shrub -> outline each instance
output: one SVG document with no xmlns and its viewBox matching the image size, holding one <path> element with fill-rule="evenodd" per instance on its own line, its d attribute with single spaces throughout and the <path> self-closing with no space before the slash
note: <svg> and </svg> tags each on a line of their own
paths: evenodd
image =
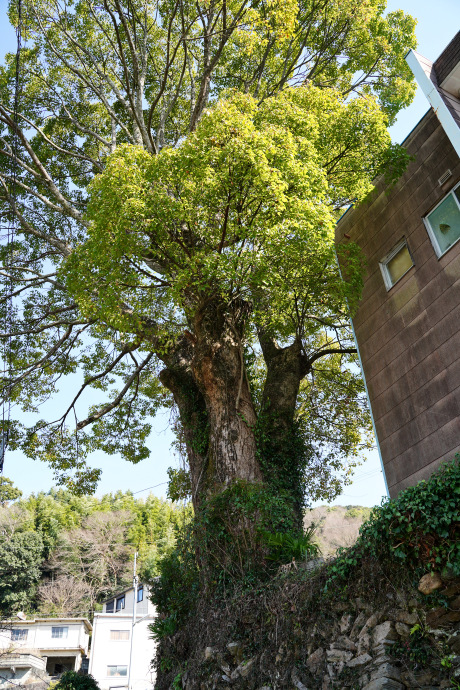
<svg viewBox="0 0 460 690">
<path fill-rule="evenodd" d="M 287 492 L 274 493 L 269 485 L 251 483 L 239 480 L 235 482 L 219 493 L 207 499 L 200 512 L 179 540 L 176 549 L 160 562 L 160 577 L 152 583 L 152 599 L 160 615 L 151 629 L 157 640 L 170 635 L 193 613 L 199 595 L 229 593 L 235 587 L 250 588 L 266 579 L 274 573 L 280 564 L 289 562 L 294 558 L 305 558 L 310 555 L 317 555 L 319 549 L 312 541 L 313 527 L 305 534 L 296 529 L 297 519 L 295 507 Z"/>
<path fill-rule="evenodd" d="M 199 572 L 194 552 L 190 524 L 180 537 L 174 550 L 161 559 L 159 565 L 160 575 L 150 582 L 151 600 L 156 606 L 158 615 L 154 623 L 149 627 L 156 641 L 173 634 L 178 626 L 193 614 L 198 597 L 200 587 Z"/>
<path fill-rule="evenodd" d="M 319 545 L 313 541 L 316 526 L 312 525 L 305 533 L 297 536 L 287 533 L 283 533 L 277 532 L 273 534 L 269 532 L 265 533 L 266 542 L 270 550 L 268 557 L 269 560 L 279 563 L 287 563 L 293 560 L 307 560 L 319 556 L 320 552 Z"/>
<path fill-rule="evenodd" d="M 347 576 L 351 568 L 361 559 L 366 556 L 383 561 L 397 559 L 402 564 L 416 569 L 420 567 L 432 570 L 444 570 L 455 576 L 460 575 L 460 455 L 456 455 L 453 461 L 446 463 L 427 480 L 403 491 L 395 499 L 386 501 L 379 507 L 372 509 L 369 520 L 360 527 L 360 535 L 354 547 L 342 552 L 331 569 L 332 575 L 328 582 L 338 577 Z"/>
<path fill-rule="evenodd" d="M 61 677 L 56 685 L 53 686 L 53 690 L 99 690 L 99 687 L 95 679 L 89 674 L 83 674 L 73 671 L 66 671 Z"/>
</svg>

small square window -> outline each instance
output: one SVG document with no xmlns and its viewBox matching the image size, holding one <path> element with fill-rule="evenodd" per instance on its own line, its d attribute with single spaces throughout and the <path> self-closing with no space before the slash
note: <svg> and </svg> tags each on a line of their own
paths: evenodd
<svg viewBox="0 0 460 690">
<path fill-rule="evenodd" d="M 108 677 L 119 676 L 127 676 L 127 666 L 123 666 L 111 665 L 112 666 L 107 666 L 107 675 Z"/>
<path fill-rule="evenodd" d="M 61 626 L 57 627 L 53 626 L 52 629 L 52 638 L 55 639 L 63 639 L 68 637 L 68 627 L 66 626 Z"/>
<path fill-rule="evenodd" d="M 125 608 L 125 597 L 124 595 L 121 597 L 117 598 L 116 603 L 116 611 L 119 611 Z"/>
<path fill-rule="evenodd" d="M 441 256 L 460 239 L 460 187 L 452 191 L 428 214 L 424 220 L 437 255 L 439 257 Z"/>
<path fill-rule="evenodd" d="M 12 629 L 11 632 L 11 637 L 12 641 L 26 641 L 28 636 L 28 629 Z"/>
<path fill-rule="evenodd" d="M 106 613 L 112 613 L 114 610 L 114 600 L 112 600 L 106 603 Z"/>
<path fill-rule="evenodd" d="M 380 262 L 380 266 L 387 290 L 388 290 L 406 274 L 414 264 L 406 241 L 405 239 L 400 242 Z"/>
<path fill-rule="evenodd" d="M 144 597 L 143 585 L 140 585 L 137 591 L 137 602 L 142 602 Z"/>
</svg>

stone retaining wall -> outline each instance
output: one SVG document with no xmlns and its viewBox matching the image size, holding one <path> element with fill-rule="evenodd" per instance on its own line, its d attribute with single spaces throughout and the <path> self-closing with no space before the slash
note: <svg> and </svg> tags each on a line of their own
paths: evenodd
<svg viewBox="0 0 460 690">
<path fill-rule="evenodd" d="M 329 632 L 323 630 L 319 636 L 323 643 L 317 646 L 318 632 L 315 628 L 299 630 L 293 639 L 280 641 L 275 658 L 265 652 L 251 655 L 246 630 L 246 641 L 229 640 L 224 648 L 209 646 L 203 650 L 202 665 L 199 674 L 184 673 L 181 678 L 183 690 L 220 690 L 226 688 L 273 690 L 280 688 L 303 690 L 346 690 L 403 690 L 408 687 L 429 690 L 441 688 L 460 688 L 460 581 L 445 582 L 438 576 L 426 575 L 420 582 L 418 591 L 388 593 L 388 606 L 375 611 L 370 604 L 359 599 L 331 604 L 336 616 Z M 426 609 L 422 604 L 432 602 L 434 590 L 439 606 Z M 314 640 L 315 648 L 304 641 L 310 638 Z M 430 650 L 429 658 L 423 658 L 425 648 Z"/>
</svg>

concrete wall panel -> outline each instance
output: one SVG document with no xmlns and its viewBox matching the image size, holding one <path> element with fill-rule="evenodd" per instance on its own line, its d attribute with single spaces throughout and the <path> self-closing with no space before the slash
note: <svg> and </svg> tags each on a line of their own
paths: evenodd
<svg viewBox="0 0 460 690">
<path fill-rule="evenodd" d="M 423 221 L 424 217 L 460 179 L 460 160 L 434 114 L 429 111 L 406 140 L 405 146 L 415 158 L 395 186 L 388 193 L 380 179 L 375 189 L 362 204 L 346 213 L 337 226 L 336 242 L 346 242 L 345 233 L 360 246 L 368 262 L 361 304 L 353 320 L 367 382 L 387 479 L 391 495 L 429 475 L 444 460 L 448 460 L 460 447 L 460 241 L 441 258 L 437 257 Z M 378 262 L 405 236 L 415 265 L 390 291 L 386 290 Z M 437 179 L 449 168 L 453 173 L 441 188 Z"/>
</svg>

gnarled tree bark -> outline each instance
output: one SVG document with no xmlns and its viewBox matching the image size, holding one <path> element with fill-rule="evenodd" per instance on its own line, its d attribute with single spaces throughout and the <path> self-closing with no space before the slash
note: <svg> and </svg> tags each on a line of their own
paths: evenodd
<svg viewBox="0 0 460 690">
<path fill-rule="evenodd" d="M 189 464 L 194 507 L 198 510 L 203 497 L 223 488 L 236 479 L 242 479 L 250 482 L 264 481 L 257 454 L 255 427 L 257 419 L 245 369 L 241 338 L 244 325 L 244 306 L 230 310 L 224 305 L 214 301 L 205 303 L 197 310 L 193 325 L 193 334 L 182 337 L 171 351 L 162 357 L 166 367 L 160 374 L 161 381 L 172 393 L 178 408 L 186 445 Z"/>
<path fill-rule="evenodd" d="M 216 482 L 225 485 L 237 478 L 252 481 L 262 481 L 262 476 L 257 459 L 255 433 L 256 415 L 245 371 L 241 338 L 244 325 L 244 304 L 230 311 L 222 304 L 213 301 L 204 303 L 196 312 L 194 323 L 195 342 L 191 367 L 198 386 L 205 400 L 209 421 L 209 463 Z"/>
</svg>

